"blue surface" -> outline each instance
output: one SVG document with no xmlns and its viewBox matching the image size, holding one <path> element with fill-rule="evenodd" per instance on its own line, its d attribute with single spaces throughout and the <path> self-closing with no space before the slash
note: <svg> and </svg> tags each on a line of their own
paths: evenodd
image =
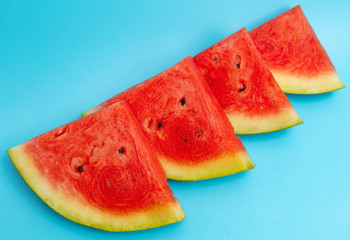
<svg viewBox="0 0 350 240">
<path fill-rule="evenodd" d="M 349 225 L 350 221 L 350 154 L 349 137 L 350 131 L 349 58 L 350 54 L 349 45 L 350 1 L 344 1 L 231 1 L 154 1 L 43 1 L 10 1 L 0 0 L 0 101 L 1 107 L 0 130 L 0 182 L 1 198 L 0 239 L 319 239 L 350 239 Z M 197 182 L 184 182 L 168 181 L 175 195 L 181 202 L 187 215 L 183 222 L 155 229 L 128 233 L 111 233 L 93 229 L 69 221 L 52 210 L 36 196 L 24 182 L 13 166 L 5 150 L 63 124 L 79 118 L 81 113 L 113 95 L 166 69 L 188 55 L 193 55 L 244 26 L 249 30 L 299 3 L 302 7 L 348 88 L 332 93 L 313 96 L 287 96 L 304 121 L 302 125 L 274 133 L 240 137 L 257 166 L 254 170 L 222 178 Z"/>
</svg>

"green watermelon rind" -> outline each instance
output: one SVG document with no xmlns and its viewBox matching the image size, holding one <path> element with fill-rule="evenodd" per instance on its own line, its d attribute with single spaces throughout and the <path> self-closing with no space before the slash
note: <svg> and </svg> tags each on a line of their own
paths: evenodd
<svg viewBox="0 0 350 240">
<path fill-rule="evenodd" d="M 326 73 L 320 74 L 316 76 L 300 76 L 282 72 L 277 70 L 269 69 L 274 76 L 280 87 L 285 93 L 294 94 L 318 94 L 330 92 L 345 88 L 345 86 L 336 72 L 332 73 Z"/>
<path fill-rule="evenodd" d="M 303 123 L 302 119 L 301 119 L 292 106 L 288 108 L 284 109 L 280 109 L 278 113 L 265 114 L 261 115 L 257 115 L 253 117 L 244 115 L 245 114 L 235 112 L 231 113 L 227 113 L 228 118 L 233 126 L 235 130 L 235 134 L 240 135 L 244 135 L 259 134 L 273 132 L 289 128 Z"/>
<path fill-rule="evenodd" d="M 318 38 L 310 23 L 303 12 L 300 5 L 298 5 L 266 22 L 249 32 L 255 44 L 264 58 L 267 65 L 284 93 L 297 94 L 303 94 L 308 95 L 325 93 L 335 91 L 345 87 L 331 61 L 327 53 Z M 269 54 L 278 48 L 279 53 L 276 57 Z M 302 57 L 302 61 L 296 61 L 297 57 Z M 288 63 L 284 64 L 287 57 Z M 285 40 L 282 36 L 286 36 Z M 305 40 L 302 36 L 306 36 Z"/>
<path fill-rule="evenodd" d="M 82 117 L 85 117 L 89 115 L 98 111 L 99 109 L 96 107 L 94 107 L 86 111 L 81 114 Z"/>
<path fill-rule="evenodd" d="M 40 176 L 38 169 L 34 166 L 32 157 L 25 153 L 25 144 L 21 144 L 6 151 L 14 165 L 26 183 L 39 197 L 43 201 L 51 208 L 63 216 L 77 223 L 102 230 L 119 232 L 140 230 L 162 226 L 182 221 L 186 216 L 180 204 L 177 200 L 166 205 L 159 206 L 155 206 L 149 209 L 117 216 L 117 215 L 102 211 L 92 206 L 85 202 L 77 196 L 74 198 L 50 186 L 45 179 Z"/>
<path fill-rule="evenodd" d="M 183 181 L 192 181 L 203 180 L 220 177 L 226 176 L 255 168 L 255 165 L 245 150 L 240 152 L 224 154 L 218 157 L 209 160 L 202 163 L 191 165 L 181 165 L 174 163 L 166 157 L 159 156 L 160 161 L 164 168 L 167 169 L 166 174 L 168 179 Z"/>
</svg>

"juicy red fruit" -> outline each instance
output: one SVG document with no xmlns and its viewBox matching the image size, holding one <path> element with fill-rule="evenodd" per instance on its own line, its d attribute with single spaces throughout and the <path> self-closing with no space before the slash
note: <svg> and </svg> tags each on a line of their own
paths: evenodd
<svg viewBox="0 0 350 240">
<path fill-rule="evenodd" d="M 144 129 L 148 136 L 152 146 L 160 156 L 166 157 L 171 161 L 186 165 L 191 165 L 200 163 L 222 155 L 228 153 L 243 151 L 245 150 L 239 139 L 235 136 L 234 131 L 227 118 L 222 112 L 218 104 L 207 87 L 203 78 L 191 58 L 189 57 L 162 73 L 112 98 L 98 106 L 98 109 L 102 109 L 112 104 L 117 101 L 126 100 L 142 124 Z"/>
<path fill-rule="evenodd" d="M 309 22 L 303 12 L 299 5 L 252 30 L 249 33 L 258 49 L 268 66 L 271 70 L 286 71 L 291 74 L 313 76 L 322 73 L 334 72 L 335 69 L 325 50 L 322 46 Z"/>
<path fill-rule="evenodd" d="M 64 188 L 64 190 L 72 193 L 72 197 L 83 198 L 94 206 L 102 210 L 127 214 L 131 212 L 149 208 L 157 204 L 166 204 L 175 200 L 170 189 L 167 184 L 165 175 L 156 157 L 151 151 L 137 121 L 125 104 L 117 103 L 99 114 L 95 114 L 83 119 L 79 120 L 37 137 L 26 143 L 26 153 L 35 159 L 34 163 L 46 180 L 56 189 Z"/>
<path fill-rule="evenodd" d="M 285 95 L 281 90 L 259 54 L 245 28 L 241 30 L 229 36 L 195 56 L 194 60 L 204 77 L 226 113 L 235 112 L 240 112 L 250 116 L 277 112 L 283 107 L 291 105 Z"/>
</svg>

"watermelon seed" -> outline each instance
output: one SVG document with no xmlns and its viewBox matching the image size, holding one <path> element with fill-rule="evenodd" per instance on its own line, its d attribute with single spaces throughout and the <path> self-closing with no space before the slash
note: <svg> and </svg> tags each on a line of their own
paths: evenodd
<svg viewBox="0 0 350 240">
<path fill-rule="evenodd" d="M 186 137 L 184 140 L 184 142 L 188 142 L 189 141 Z"/>
<path fill-rule="evenodd" d="M 218 55 L 214 55 L 213 58 L 213 59 L 215 62 L 219 61 L 219 56 Z"/>
<path fill-rule="evenodd" d="M 197 137 L 202 137 L 204 134 L 202 130 L 198 130 L 196 133 Z"/>
<path fill-rule="evenodd" d="M 119 154 L 123 155 L 124 153 L 125 155 L 125 148 L 123 147 L 118 150 Z"/>
<path fill-rule="evenodd" d="M 162 125 L 161 122 L 158 122 L 158 128 L 161 128 Z"/>
<path fill-rule="evenodd" d="M 84 167 L 82 166 L 78 166 L 77 169 L 79 172 L 83 172 L 84 171 Z"/>
<path fill-rule="evenodd" d="M 182 98 L 181 101 L 180 101 L 182 106 L 184 106 L 186 103 L 186 99 L 184 98 Z"/>
<path fill-rule="evenodd" d="M 239 70 L 241 63 L 241 56 L 240 55 L 236 55 L 235 58 L 235 62 L 236 68 L 238 68 Z"/>
<path fill-rule="evenodd" d="M 246 84 L 244 80 L 240 80 L 238 86 L 238 92 L 242 92 L 246 90 L 247 88 Z"/>
</svg>

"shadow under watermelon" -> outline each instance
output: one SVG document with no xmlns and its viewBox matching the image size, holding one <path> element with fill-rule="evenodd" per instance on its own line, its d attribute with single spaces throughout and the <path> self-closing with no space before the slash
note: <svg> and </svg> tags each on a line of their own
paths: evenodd
<svg viewBox="0 0 350 240">
<path fill-rule="evenodd" d="M 287 93 L 286 95 L 292 104 L 295 103 L 300 104 L 298 103 L 308 104 L 323 101 L 329 100 L 327 99 L 334 97 L 335 93 L 336 95 L 338 91 L 335 92 L 331 92 L 318 94 L 289 94 Z M 342 91 L 343 89 L 339 90 Z"/>
<path fill-rule="evenodd" d="M 251 142 L 262 141 L 273 140 L 284 137 L 289 134 L 289 130 L 290 132 L 293 128 L 298 127 L 298 125 L 291 128 L 284 129 L 272 132 L 256 134 L 244 135 L 237 135 L 242 141 L 244 146 L 247 143 Z"/>
</svg>

